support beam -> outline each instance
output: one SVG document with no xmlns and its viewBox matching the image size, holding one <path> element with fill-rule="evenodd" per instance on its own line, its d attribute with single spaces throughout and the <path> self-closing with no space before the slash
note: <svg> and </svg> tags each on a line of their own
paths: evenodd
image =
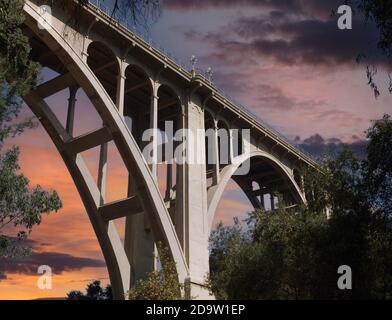
<svg viewBox="0 0 392 320">
<path fill-rule="evenodd" d="M 109 221 L 125 217 L 143 212 L 143 209 L 138 197 L 134 196 L 126 199 L 106 204 L 99 207 L 98 211 L 105 221 Z"/>
<path fill-rule="evenodd" d="M 94 131 L 73 139 L 68 142 L 64 145 L 64 149 L 71 154 L 77 154 L 91 149 L 108 142 L 112 140 L 113 138 L 107 127 L 102 128 Z"/>
<path fill-rule="evenodd" d="M 165 200 L 170 201 L 171 197 L 171 193 L 173 186 L 173 164 L 169 163 L 170 164 L 167 164 L 166 184 Z"/>
<path fill-rule="evenodd" d="M 52 131 L 48 133 L 51 134 L 52 138 L 56 136 L 56 137 L 60 137 L 62 141 L 67 141 L 71 138 L 61 123 L 45 101 L 41 99 L 41 98 L 37 92 L 34 90 L 27 94 L 24 98 L 25 103 L 30 106 L 34 105 L 34 112 L 35 114 L 41 122 L 45 122 L 49 124 Z"/>
<path fill-rule="evenodd" d="M 277 175 L 277 172 L 275 171 L 270 170 L 266 171 L 262 170 L 262 172 L 252 175 L 252 179 L 255 181 L 264 181 L 261 179 L 265 178 L 268 178 L 273 177 Z M 255 169 L 255 171 L 258 171 L 258 169 Z"/>
<path fill-rule="evenodd" d="M 219 152 L 218 133 L 218 129 L 217 122 L 218 121 L 214 120 L 214 129 L 213 146 L 212 150 L 213 154 L 213 185 L 218 185 L 220 181 L 220 165 Z"/>
<path fill-rule="evenodd" d="M 63 90 L 69 87 L 71 87 L 77 85 L 76 81 L 74 79 L 70 73 L 66 73 L 44 83 L 40 85 L 34 90 L 35 94 L 39 96 L 42 100 Z"/>
<path fill-rule="evenodd" d="M 124 111 L 125 91 L 125 83 L 126 79 L 125 74 L 125 68 L 124 63 L 122 60 L 120 67 L 120 72 L 117 78 L 117 83 L 116 102 L 116 106 L 121 116 L 124 116 Z"/>
<path fill-rule="evenodd" d="M 290 190 L 289 187 L 288 187 L 284 185 L 280 185 L 273 188 L 263 188 L 251 192 L 253 196 L 262 196 L 266 194 L 275 193 L 281 193 L 285 191 L 289 191 Z"/>
<path fill-rule="evenodd" d="M 99 73 L 112 66 L 116 64 L 116 61 L 112 61 L 95 69 L 92 71 L 96 74 Z"/>
<path fill-rule="evenodd" d="M 164 109 L 171 106 L 178 104 L 178 100 L 174 98 L 175 99 L 171 99 L 165 103 L 164 103 L 160 105 L 159 106 L 160 110 Z"/>
<path fill-rule="evenodd" d="M 172 99 L 166 102 L 167 103 L 159 104 L 159 110 L 160 112 L 164 109 L 174 105 L 178 104 L 178 100 L 176 99 Z M 147 110 L 145 112 L 146 116 L 148 114 L 150 114 L 150 112 L 151 111 Z"/>
<path fill-rule="evenodd" d="M 67 113 L 66 130 L 67 132 L 72 138 L 73 134 L 74 126 L 75 114 L 76 100 L 77 102 L 76 95 L 79 88 L 78 86 L 73 86 L 69 88 L 70 92 L 70 96 L 68 102 L 68 109 Z"/>
<path fill-rule="evenodd" d="M 146 82 L 143 82 L 137 85 L 130 87 L 125 90 L 125 94 L 128 94 L 134 91 L 144 87 L 148 85 L 149 83 L 149 81 L 144 81 Z"/>
<path fill-rule="evenodd" d="M 154 84 L 154 87 L 153 94 L 151 97 L 150 118 L 150 129 L 154 130 L 153 136 L 151 141 L 153 146 L 152 157 L 150 167 L 154 177 L 157 178 L 157 173 L 158 151 L 158 137 L 157 133 L 158 125 L 158 102 L 159 98 L 157 94 L 158 88 L 157 89 L 157 84 Z"/>
</svg>

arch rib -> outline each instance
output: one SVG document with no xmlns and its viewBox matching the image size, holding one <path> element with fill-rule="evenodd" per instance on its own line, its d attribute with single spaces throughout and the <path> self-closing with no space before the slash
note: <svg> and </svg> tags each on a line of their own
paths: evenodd
<svg viewBox="0 0 392 320">
<path fill-rule="evenodd" d="M 246 161 L 248 161 L 252 158 L 257 157 L 261 157 L 269 160 L 273 163 L 283 172 L 285 176 L 289 181 L 294 189 L 296 198 L 299 203 L 306 203 L 306 199 L 291 174 L 281 165 L 279 161 L 269 154 L 265 152 L 261 151 L 255 151 L 248 154 L 241 155 L 235 159 L 234 163 L 230 165 L 225 167 L 221 172 L 221 179 L 219 184 L 212 187 L 208 190 L 208 211 L 207 215 L 208 223 L 210 230 L 211 230 L 213 226 L 213 222 L 219 202 L 222 197 L 227 185 L 239 167 Z"/>
<path fill-rule="evenodd" d="M 30 1 L 26 1 L 24 8 L 26 15 L 25 24 L 49 47 L 51 51 L 55 52 L 73 77 L 83 89 L 104 121 L 120 153 L 129 172 L 139 184 L 137 194 L 145 212 L 151 213 L 153 231 L 157 241 L 161 241 L 168 247 L 176 265 L 180 282 L 184 283 L 188 277 L 188 269 L 182 249 L 164 202 L 160 194 L 159 189 L 138 146 L 132 136 L 124 120 L 119 113 L 116 107 L 96 77 L 84 61 L 64 39 L 60 33 L 55 29 L 38 30 L 37 22 L 41 17 L 36 7 Z M 70 139 L 69 135 L 61 125 L 55 116 L 42 110 L 49 110 L 40 97 L 33 92 L 24 99 L 38 117 L 59 151 L 77 187 L 91 221 L 100 244 L 107 264 L 114 292 L 116 298 L 124 298 L 123 294 L 129 286 L 130 266 L 123 249 L 118 250 L 121 243 L 112 221 L 106 224 L 98 212 L 100 197 L 100 193 L 92 178 L 87 175 L 83 161 L 80 155 L 72 155 L 64 149 L 64 142 Z"/>
</svg>

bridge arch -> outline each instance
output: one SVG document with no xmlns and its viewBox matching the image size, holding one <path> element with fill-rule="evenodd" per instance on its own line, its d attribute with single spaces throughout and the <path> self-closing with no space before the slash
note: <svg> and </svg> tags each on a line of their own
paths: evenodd
<svg viewBox="0 0 392 320">
<path fill-rule="evenodd" d="M 142 155 L 138 146 L 110 95 L 106 90 L 101 82 L 81 56 L 64 37 L 62 33 L 54 28 L 40 30 L 37 23 L 41 17 L 38 7 L 26 0 L 24 8 L 26 16 L 25 24 L 32 31 L 36 38 L 43 42 L 59 59 L 67 69 L 65 73 L 47 83 L 43 84 L 23 98 L 26 103 L 38 117 L 60 153 L 76 185 L 90 219 L 104 255 L 113 289 L 114 298 L 123 299 L 130 283 L 130 264 L 118 234 L 114 227 L 113 216 L 107 215 L 108 209 L 129 207 L 129 204 L 140 203 L 145 213 L 149 212 L 156 241 L 161 241 L 169 248 L 171 255 L 175 261 L 180 282 L 184 283 L 189 273 L 185 258 L 175 230 L 155 180 Z M 114 141 L 128 170 L 138 182 L 137 191 L 137 199 L 131 198 L 119 203 L 107 204 L 102 204 L 102 194 L 87 170 L 84 162 L 79 153 L 85 148 L 91 148 L 101 144 L 101 140 Z M 82 137 L 73 138 L 62 126 L 44 101 L 44 95 L 75 82 L 83 89 L 104 121 L 104 128 Z"/>
<path fill-rule="evenodd" d="M 208 191 L 208 210 L 207 217 L 210 230 L 213 228 L 213 222 L 219 202 L 229 182 L 234 176 L 239 167 L 247 161 L 251 161 L 257 159 L 264 161 L 275 170 L 274 174 L 278 175 L 288 183 L 290 187 L 290 192 L 297 204 L 305 203 L 306 200 L 292 174 L 273 156 L 263 151 L 254 151 L 249 154 L 245 154 L 237 158 L 234 163 L 224 168 L 221 173 L 221 178 L 219 184 L 210 188 Z M 249 198 L 249 191 L 258 191 L 253 189 L 253 182 L 256 180 L 250 180 L 245 183 L 238 183 L 248 197 L 252 204 L 254 204 L 254 199 Z M 260 189 L 260 182 L 256 181 L 259 186 Z M 252 163 L 251 165 L 251 171 L 252 169 Z"/>
</svg>

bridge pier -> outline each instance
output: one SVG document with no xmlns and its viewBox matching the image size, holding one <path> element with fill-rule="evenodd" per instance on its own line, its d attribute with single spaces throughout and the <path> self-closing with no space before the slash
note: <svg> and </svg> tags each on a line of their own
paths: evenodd
<svg viewBox="0 0 392 320">
<path fill-rule="evenodd" d="M 209 253 L 208 249 L 210 230 L 208 223 L 207 214 L 208 210 L 207 205 L 207 195 L 206 166 L 203 160 L 201 163 L 192 160 L 188 158 L 192 156 L 205 160 L 205 140 L 204 136 L 200 136 L 197 131 L 204 128 L 204 111 L 195 102 L 190 101 L 185 108 L 186 118 L 186 127 L 195 139 L 187 139 L 186 146 L 188 160 L 185 166 L 185 219 L 186 241 L 185 254 L 189 268 L 189 274 L 190 296 L 199 299 L 212 299 L 205 285 L 209 269 Z"/>
</svg>

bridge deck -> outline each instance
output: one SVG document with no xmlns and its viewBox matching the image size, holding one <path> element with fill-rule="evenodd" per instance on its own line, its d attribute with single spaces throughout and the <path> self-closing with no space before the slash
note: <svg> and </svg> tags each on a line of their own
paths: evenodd
<svg viewBox="0 0 392 320">
<path fill-rule="evenodd" d="M 256 114 L 236 101 L 222 90 L 218 88 L 199 71 L 195 77 L 190 70 L 192 69 L 191 65 L 183 62 L 162 47 L 155 43 L 147 33 L 142 31 L 133 25 L 128 21 L 119 17 L 116 13 L 112 14 L 112 11 L 99 0 L 89 0 L 89 4 L 87 5 L 86 9 L 97 18 L 107 23 L 107 25 L 131 40 L 133 44 L 144 50 L 145 52 L 170 68 L 181 77 L 190 83 L 196 83 L 209 91 L 212 97 L 226 108 L 237 114 L 242 118 L 253 128 L 258 130 L 304 163 L 313 167 L 317 167 L 318 165 L 311 155 L 302 150 L 286 137 L 269 125 Z"/>
</svg>

